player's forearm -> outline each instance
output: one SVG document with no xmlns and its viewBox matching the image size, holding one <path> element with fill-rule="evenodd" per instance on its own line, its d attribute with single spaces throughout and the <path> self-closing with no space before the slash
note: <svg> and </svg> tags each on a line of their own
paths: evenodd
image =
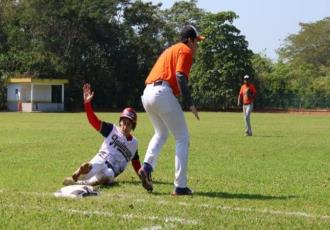
<svg viewBox="0 0 330 230">
<path fill-rule="evenodd" d="M 242 100 L 242 98 L 240 94 L 237 99 L 237 104 L 240 105 Z"/>
<path fill-rule="evenodd" d="M 101 122 L 97 117 L 94 112 L 92 106 L 90 102 L 86 102 L 85 104 L 84 102 L 84 106 L 89 123 L 98 131 L 102 130 L 101 129 Z"/>
<path fill-rule="evenodd" d="M 179 72 L 177 72 L 176 75 L 177 80 L 179 84 L 180 89 L 183 100 L 186 105 L 190 107 L 193 105 L 194 105 L 190 92 L 189 88 L 188 87 L 188 83 L 185 75 Z"/>
<path fill-rule="evenodd" d="M 135 171 L 137 175 L 139 175 L 138 172 L 141 167 L 141 164 L 139 159 L 137 160 L 132 160 L 132 165 L 134 169 L 134 171 Z"/>
</svg>

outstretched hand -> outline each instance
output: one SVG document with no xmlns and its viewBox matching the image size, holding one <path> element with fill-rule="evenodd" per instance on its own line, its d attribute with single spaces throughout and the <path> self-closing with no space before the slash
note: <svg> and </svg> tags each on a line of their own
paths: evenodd
<svg viewBox="0 0 330 230">
<path fill-rule="evenodd" d="M 87 103 L 91 101 L 94 95 L 94 92 L 91 91 L 91 87 L 90 84 L 86 83 L 83 86 L 83 93 L 84 103 Z"/>
<path fill-rule="evenodd" d="M 193 113 L 197 120 L 199 120 L 199 117 L 198 112 L 195 106 L 193 105 L 189 107 L 191 108 L 190 109 L 192 113 Z"/>
</svg>

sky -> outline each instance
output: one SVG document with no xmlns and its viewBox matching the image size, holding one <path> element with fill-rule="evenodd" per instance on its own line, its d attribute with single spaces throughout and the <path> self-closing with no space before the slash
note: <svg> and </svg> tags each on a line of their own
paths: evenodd
<svg viewBox="0 0 330 230">
<path fill-rule="evenodd" d="M 300 30 L 299 22 L 312 23 L 330 16 L 330 0 L 198 0 L 197 6 L 209 12 L 217 13 L 223 11 L 233 11 L 240 17 L 234 21 L 234 25 L 240 30 L 242 35 L 245 35 L 249 44 L 249 48 L 254 52 L 264 54 L 269 58 L 276 61 L 278 57 L 276 50 L 284 44 L 284 40 L 291 34 L 298 34 Z M 144 2 L 163 3 L 162 9 L 169 8 L 174 4 L 175 0 L 143 0 Z"/>
</svg>

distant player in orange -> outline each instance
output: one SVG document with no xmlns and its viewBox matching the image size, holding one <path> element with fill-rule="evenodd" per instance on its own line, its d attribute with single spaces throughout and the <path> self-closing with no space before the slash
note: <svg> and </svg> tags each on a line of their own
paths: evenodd
<svg viewBox="0 0 330 230">
<path fill-rule="evenodd" d="M 160 56 L 149 74 L 145 82 L 146 86 L 142 96 L 142 101 L 144 108 L 148 115 L 154 128 L 154 135 L 149 143 L 144 160 L 144 164 L 139 171 L 143 186 L 146 190 L 150 191 L 154 190 L 151 178 L 151 172 L 155 169 L 158 157 L 162 147 L 167 140 L 169 131 L 173 134 L 176 142 L 175 155 L 175 175 L 173 195 L 192 195 L 192 191 L 187 186 L 187 165 L 189 150 L 189 135 L 183 111 L 176 97 L 182 95 L 184 102 L 190 109 L 196 118 L 199 119 L 197 110 L 192 100 L 188 86 L 189 73 L 193 62 L 193 57 L 197 50 L 198 42 L 205 38 L 200 36 L 194 26 L 189 25 L 184 27 L 181 33 L 181 41 L 165 50 Z"/>
<path fill-rule="evenodd" d="M 238 97 L 238 106 L 241 106 L 243 102 L 243 111 L 245 123 L 245 135 L 248 136 L 252 136 L 252 130 L 250 120 L 250 116 L 253 109 L 253 101 L 255 100 L 256 96 L 256 91 L 255 87 L 250 81 L 250 77 L 247 75 L 245 75 L 243 81 L 244 79 L 244 83 L 241 87 Z"/>
</svg>

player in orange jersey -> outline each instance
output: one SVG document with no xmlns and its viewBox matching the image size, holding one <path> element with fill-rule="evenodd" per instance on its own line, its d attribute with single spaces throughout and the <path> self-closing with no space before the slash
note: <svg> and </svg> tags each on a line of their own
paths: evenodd
<svg viewBox="0 0 330 230">
<path fill-rule="evenodd" d="M 146 86 L 142 96 L 142 103 L 151 121 L 155 131 L 154 135 L 150 141 L 145 156 L 144 163 L 139 172 L 142 182 L 144 188 L 149 191 L 153 191 L 153 186 L 151 178 L 151 172 L 155 169 L 157 160 L 162 147 L 168 137 L 168 130 L 174 135 L 176 144 L 175 153 L 175 171 L 174 190 L 172 195 L 191 195 L 192 191 L 187 186 L 187 168 L 189 140 L 189 135 L 183 111 L 176 97 L 182 95 L 184 101 L 189 107 L 196 118 L 199 119 L 197 110 L 192 100 L 190 92 L 188 88 L 189 73 L 193 62 L 193 57 L 196 53 L 199 41 L 205 38 L 199 35 L 195 27 L 191 25 L 186 25 L 181 32 L 181 41 L 165 50 L 160 56 L 149 74 L 145 82 Z"/>
<path fill-rule="evenodd" d="M 245 125 L 245 135 L 248 136 L 252 136 L 252 130 L 250 120 L 250 116 L 253 109 L 253 103 L 256 97 L 256 91 L 255 87 L 250 81 L 250 77 L 246 74 L 243 79 L 244 83 L 241 87 L 238 97 L 238 106 L 241 106 L 243 103 L 243 110 Z"/>
</svg>

